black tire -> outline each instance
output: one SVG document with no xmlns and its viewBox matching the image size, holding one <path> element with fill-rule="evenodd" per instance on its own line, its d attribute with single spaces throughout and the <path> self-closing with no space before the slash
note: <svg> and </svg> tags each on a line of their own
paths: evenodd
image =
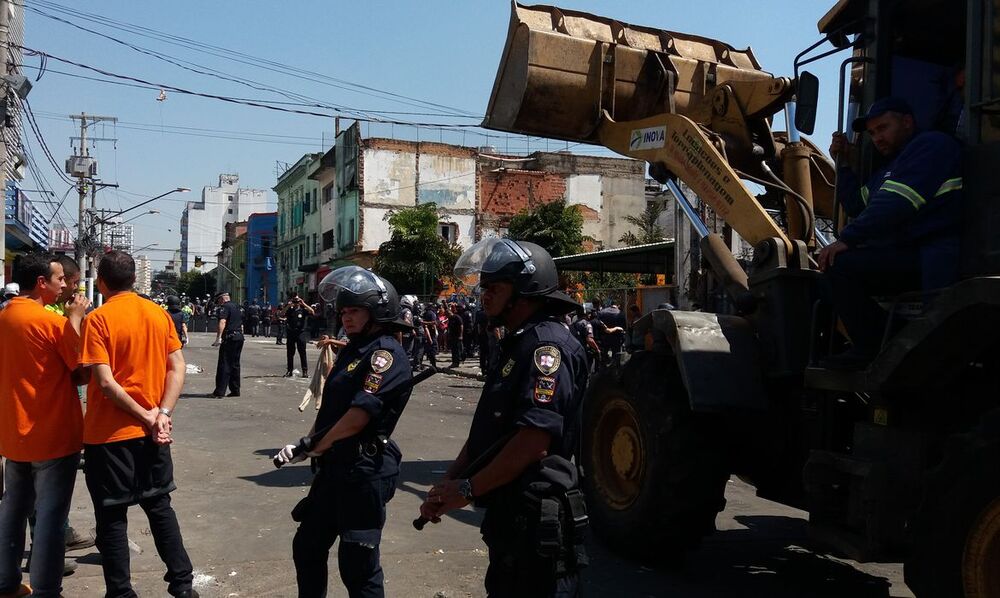
<svg viewBox="0 0 1000 598">
<path fill-rule="evenodd" d="M 637 352 L 618 374 L 596 375 L 589 387 L 583 410 L 583 483 L 594 531 L 614 550 L 646 562 L 672 561 L 699 545 L 702 538 L 715 530 L 715 517 L 725 506 L 724 492 L 728 478 L 721 430 L 710 417 L 693 414 L 673 356 L 648 352 Z"/>
<path fill-rule="evenodd" d="M 993 412 L 972 432 L 955 436 L 950 439 L 941 463 L 927 474 L 922 503 L 910 522 L 911 536 L 911 552 L 904 565 L 904 576 L 907 584 L 918 598 L 1000 598 L 1000 412 Z"/>
</svg>

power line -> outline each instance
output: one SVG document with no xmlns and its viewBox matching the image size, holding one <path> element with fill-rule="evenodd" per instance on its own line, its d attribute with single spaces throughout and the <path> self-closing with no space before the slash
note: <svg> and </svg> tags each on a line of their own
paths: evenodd
<svg viewBox="0 0 1000 598">
<path fill-rule="evenodd" d="M 328 75 L 213 45 L 118 20 L 98 14 L 76 10 L 54 2 L 35 0 L 33 4 L 106 27 L 130 33 L 228 60 L 304 80 L 408 105 L 417 105 L 441 111 L 445 110 L 470 116 L 478 116 L 469 111 L 396 93 L 334 77 Z"/>
</svg>

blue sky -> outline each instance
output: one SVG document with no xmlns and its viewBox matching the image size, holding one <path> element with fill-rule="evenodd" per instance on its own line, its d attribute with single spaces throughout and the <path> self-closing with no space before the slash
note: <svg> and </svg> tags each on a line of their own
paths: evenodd
<svg viewBox="0 0 1000 598">
<path fill-rule="evenodd" d="M 66 0 L 27 0 L 29 6 L 138 46 L 278 90 L 353 109 L 419 113 L 443 111 L 422 102 L 448 107 L 447 113 L 481 116 L 486 108 L 506 34 L 510 10 L 509 2 L 423 0 L 418 2 L 292 0 L 280 3 L 255 0 L 173 0 L 166 2 L 111 0 L 82 3 Z M 155 101 L 159 91 L 101 83 L 60 75 L 55 70 L 99 78 L 104 76 L 50 59 L 29 98 L 46 142 L 59 164 L 70 154 L 69 137 L 79 133 L 65 116 L 82 112 L 119 117 L 119 126 L 96 127 L 97 136 L 117 137 L 118 144 L 98 143 L 90 149 L 99 160 L 102 180 L 121 184 L 122 192 L 105 191 L 98 194 L 98 207 L 121 209 L 178 186 L 192 188 L 192 193 L 170 196 L 152 206 L 162 212 L 136 220 L 136 244 L 158 243 L 158 249 L 179 247 L 179 219 L 185 200 L 197 199 L 203 186 L 216 184 L 219 173 L 238 172 L 244 187 L 269 189 L 275 184 L 277 162 L 293 163 L 305 152 L 327 149 L 335 127 L 332 118 L 282 113 L 168 92 L 166 102 Z M 714 37 L 740 48 L 751 46 L 764 69 L 790 77 L 794 55 L 818 39 L 816 22 L 830 6 L 821 2 L 724 0 L 714 3 L 564 0 L 559 7 L 586 11 L 630 23 Z M 286 96 L 191 72 L 27 10 L 24 45 L 75 62 L 143 80 L 216 95 L 290 102 Z M 60 5 L 336 78 L 309 81 L 140 36 L 62 12 Z M 822 79 L 820 117 L 814 140 L 825 147 L 836 121 L 836 57 L 810 67 Z M 485 138 L 423 129 L 420 138 L 483 146 Z M 511 150 L 561 149 L 561 142 L 490 140 Z M 377 135 L 414 138 L 413 128 L 380 126 L 362 130 Z M 419 114 L 394 114 L 398 120 L 477 123 L 477 118 L 436 118 Z M 35 158 L 60 197 L 65 188 L 35 148 Z M 25 73 L 34 79 L 40 58 L 25 56 Z M 350 86 L 356 84 L 422 101 L 404 100 Z M 149 254 L 156 259 L 167 259 L 167 252 Z M 577 147 L 587 153 L 601 153 L 601 149 Z M 71 197 L 67 207 L 75 214 Z"/>
</svg>

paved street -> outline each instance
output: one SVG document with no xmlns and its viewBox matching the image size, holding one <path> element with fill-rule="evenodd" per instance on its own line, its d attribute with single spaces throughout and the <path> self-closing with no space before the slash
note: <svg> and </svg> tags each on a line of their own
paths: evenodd
<svg viewBox="0 0 1000 598">
<path fill-rule="evenodd" d="M 185 353 L 188 362 L 205 368 L 202 374 L 189 374 L 175 418 L 174 463 L 178 489 L 172 496 L 196 571 L 196 586 L 203 596 L 295 596 L 291 543 L 294 528 L 288 512 L 306 492 L 310 477 L 308 464 L 274 470 L 269 458 L 279 446 L 294 441 L 309 429 L 314 411 L 297 412 L 308 381 L 283 379 L 285 350 L 271 339 L 248 338 L 243 355 L 243 396 L 218 400 L 203 398 L 213 387 L 216 355 L 208 335 L 198 333 Z M 757 499 L 750 488 L 735 479 L 729 484 L 727 509 L 719 519 L 720 529 L 680 572 L 654 570 L 617 558 L 591 542 L 592 566 L 586 577 L 586 596 L 757 596 L 778 597 L 823 596 L 852 598 L 909 596 L 898 565 L 857 565 L 810 551 L 802 512 Z M 480 515 L 468 509 L 418 533 L 410 525 L 422 496 L 460 448 L 475 408 L 480 383 L 471 378 L 439 374 L 417 388 L 395 434 L 404 454 L 404 466 L 397 494 L 391 503 L 381 550 L 389 597 L 480 596 L 487 558 L 477 530 Z M 129 535 L 144 551 L 133 557 L 133 577 L 142 596 L 164 596 L 163 571 L 141 510 L 133 508 Z M 103 596 L 103 582 L 96 548 L 71 554 L 81 565 L 66 581 L 64 594 L 71 597 Z M 71 517 L 74 527 L 93 526 L 90 502 L 80 475 Z M 331 558 L 331 595 L 345 595 Z"/>
</svg>

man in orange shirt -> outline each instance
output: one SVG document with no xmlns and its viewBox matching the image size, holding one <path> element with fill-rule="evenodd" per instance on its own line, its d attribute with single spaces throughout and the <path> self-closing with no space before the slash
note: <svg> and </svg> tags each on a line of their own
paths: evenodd
<svg viewBox="0 0 1000 598">
<path fill-rule="evenodd" d="M 5 494 L 0 504 L 0 596 L 26 596 L 20 565 L 24 546 L 26 521 L 34 509 L 36 518 L 30 579 L 34 596 L 58 596 L 61 591 L 65 543 L 65 522 L 69 511 L 82 444 L 83 414 L 71 377 L 78 364 L 79 328 L 89 302 L 75 295 L 66 304 L 66 318 L 43 308 L 54 301 L 66 286 L 64 272 L 57 258 L 50 253 L 23 255 L 15 267 L 14 277 L 22 291 L 0 314 L 0 430 L 0 454 L 8 460 L 4 469 Z"/>
<path fill-rule="evenodd" d="M 146 513 L 157 550 L 167 569 L 168 594 L 179 597 L 194 597 L 192 564 L 186 552 L 169 493 L 175 489 L 170 449 L 172 425 L 171 414 L 184 382 L 185 364 L 174 324 L 164 309 L 132 292 L 136 269 L 133 258 L 124 252 L 113 251 L 102 256 L 98 269 L 97 286 L 106 299 L 104 305 L 91 313 L 84 323 L 80 363 L 91 368 L 83 436 L 86 464 L 86 482 L 94 504 L 97 529 L 97 546 L 101 554 L 107 597 L 135 597 L 130 580 L 130 562 L 127 541 L 127 508 L 137 503 Z"/>
</svg>

